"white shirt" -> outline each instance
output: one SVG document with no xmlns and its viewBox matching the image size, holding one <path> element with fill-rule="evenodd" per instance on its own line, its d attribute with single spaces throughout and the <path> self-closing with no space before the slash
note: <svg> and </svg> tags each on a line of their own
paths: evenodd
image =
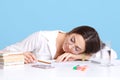
<svg viewBox="0 0 120 80">
<path fill-rule="evenodd" d="M 63 31 L 56 30 L 54 31 L 42 31 L 36 32 L 31 35 L 22 41 L 15 44 L 9 46 L 4 49 L 4 50 L 13 51 L 23 51 L 21 52 L 31 51 L 35 54 L 38 59 L 42 59 L 46 60 L 53 59 L 56 53 L 56 40 L 58 33 L 58 32 L 62 32 Z M 99 58 L 101 54 L 101 52 L 102 50 L 102 54 L 104 58 L 107 58 L 108 57 L 108 53 L 107 55 L 106 50 L 108 49 L 106 46 L 105 48 L 100 51 L 97 52 L 94 56 L 94 57 Z M 116 52 L 112 49 L 111 51 L 112 55 L 112 58 L 117 58 L 117 56 Z"/>
<path fill-rule="evenodd" d="M 59 32 L 61 31 L 56 30 L 54 31 L 42 31 L 36 32 L 31 35 L 22 41 L 15 44 L 9 46 L 4 49 L 4 50 L 11 51 L 19 51 L 26 52 L 31 51 L 35 54 L 38 59 L 53 59 L 56 53 L 56 40 L 58 33 Z"/>
</svg>

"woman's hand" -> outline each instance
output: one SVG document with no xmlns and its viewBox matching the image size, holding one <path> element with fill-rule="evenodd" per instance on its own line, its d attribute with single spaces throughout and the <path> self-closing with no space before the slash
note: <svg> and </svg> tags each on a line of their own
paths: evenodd
<svg viewBox="0 0 120 80">
<path fill-rule="evenodd" d="M 37 62 L 37 60 L 35 56 L 35 55 L 30 52 L 25 52 L 24 55 L 25 59 L 24 57 L 24 63 L 26 64 L 30 63 Z"/>
<path fill-rule="evenodd" d="M 69 53 L 65 53 L 57 57 L 56 61 L 59 62 L 72 61 L 73 61 L 77 59 L 77 55 Z"/>
</svg>

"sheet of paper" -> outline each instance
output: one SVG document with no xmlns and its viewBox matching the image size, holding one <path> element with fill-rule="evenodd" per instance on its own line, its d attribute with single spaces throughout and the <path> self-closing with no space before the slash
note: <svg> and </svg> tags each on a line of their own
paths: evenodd
<svg viewBox="0 0 120 80">
<path fill-rule="evenodd" d="M 54 67 L 50 65 L 40 64 L 35 64 L 33 65 L 32 66 L 32 67 L 44 69 L 50 69 L 54 68 Z"/>
</svg>

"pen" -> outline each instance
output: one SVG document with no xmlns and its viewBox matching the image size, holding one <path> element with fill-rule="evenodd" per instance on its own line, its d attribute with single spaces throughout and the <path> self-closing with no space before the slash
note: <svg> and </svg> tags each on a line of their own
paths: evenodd
<svg viewBox="0 0 120 80">
<path fill-rule="evenodd" d="M 38 60 L 38 62 L 49 64 L 51 64 L 51 62 L 44 61 L 42 60 Z"/>
</svg>

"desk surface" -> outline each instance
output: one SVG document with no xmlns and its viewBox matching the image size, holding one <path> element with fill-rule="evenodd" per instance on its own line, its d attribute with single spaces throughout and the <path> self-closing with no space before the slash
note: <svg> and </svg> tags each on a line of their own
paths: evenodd
<svg viewBox="0 0 120 80">
<path fill-rule="evenodd" d="M 0 80 L 76 80 L 74 79 L 79 80 L 91 80 L 106 79 L 104 78 L 111 80 L 115 80 L 116 78 L 119 79 L 120 73 L 120 65 L 119 65 L 108 67 L 101 66 L 100 64 L 91 63 L 90 61 L 83 61 L 85 62 L 77 61 L 75 61 L 71 62 L 66 62 L 58 63 L 54 63 L 51 65 L 55 67 L 56 68 L 49 69 L 45 69 L 35 68 L 31 66 L 35 64 L 28 64 L 24 65 L 24 67 L 23 68 L 13 69 L 5 69 L 7 70 L 0 69 Z M 85 71 L 77 70 L 73 70 L 73 67 L 77 65 L 86 65 L 88 66 L 86 70 Z M 118 61 L 119 62 L 120 64 L 120 61 Z"/>
</svg>

